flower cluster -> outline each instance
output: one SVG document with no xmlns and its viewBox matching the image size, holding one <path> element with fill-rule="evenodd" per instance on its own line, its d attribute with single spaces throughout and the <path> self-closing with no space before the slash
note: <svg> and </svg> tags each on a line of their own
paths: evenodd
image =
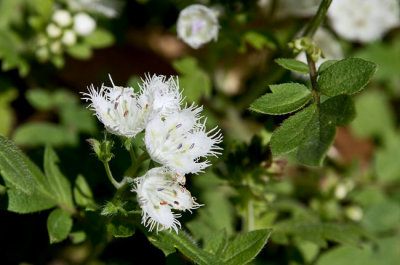
<svg viewBox="0 0 400 265">
<path fill-rule="evenodd" d="M 199 4 L 195 4 L 187 7 L 180 12 L 177 23 L 177 29 L 178 37 L 182 39 L 186 43 L 194 49 L 198 49 L 202 45 L 211 41 L 212 40 L 217 40 L 219 27 L 217 16 L 215 11 L 205 6 Z"/>
<path fill-rule="evenodd" d="M 332 26 L 336 33 L 345 39 L 351 41 L 368 42 L 380 39 L 387 31 L 400 25 L 400 12 L 398 0 L 335 0 L 332 3 L 328 11 L 328 16 Z"/>
<path fill-rule="evenodd" d="M 112 87 L 104 86 L 96 90 L 93 85 L 89 87 L 89 93 L 84 93 L 84 99 L 91 102 L 89 106 L 108 131 L 114 134 L 130 138 L 145 130 L 144 140 L 147 151 L 151 159 L 163 166 L 149 170 L 144 176 L 137 178 L 134 190 L 137 194 L 139 203 L 142 209 L 142 223 L 158 231 L 165 229 L 176 230 L 180 224 L 176 218 L 180 216 L 171 210 L 177 210 L 184 211 L 198 208 L 200 206 L 184 187 L 186 173 L 198 174 L 211 164 L 205 157 L 219 155 L 222 148 L 218 146 L 222 139 L 222 135 L 217 127 L 209 131 L 206 130 L 205 121 L 201 115 L 202 107 L 183 105 L 182 95 L 179 89 L 178 78 L 153 75 L 149 75 L 141 82 L 140 90 L 136 92 L 133 88 L 116 86 L 111 79 Z"/>
<path fill-rule="evenodd" d="M 90 35 L 96 28 L 96 21 L 91 16 L 84 12 L 73 13 L 66 9 L 58 9 L 53 12 L 50 23 L 46 27 L 45 33 L 39 35 L 37 41 L 36 57 L 42 62 L 49 60 L 52 56 L 61 54 L 65 48 L 75 45 L 78 41 L 79 37 L 85 37 Z"/>
</svg>

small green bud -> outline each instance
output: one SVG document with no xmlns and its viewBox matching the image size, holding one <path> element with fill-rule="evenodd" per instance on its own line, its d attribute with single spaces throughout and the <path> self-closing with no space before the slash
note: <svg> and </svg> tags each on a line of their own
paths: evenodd
<svg viewBox="0 0 400 265">
<path fill-rule="evenodd" d="M 117 202 L 108 202 L 104 207 L 101 212 L 101 215 L 106 216 L 112 216 L 120 214 L 120 215 L 127 216 L 128 214 L 124 207 L 126 203 L 119 200 L 115 201 Z"/>
<path fill-rule="evenodd" d="M 109 162 L 112 158 L 114 155 L 111 151 L 113 147 L 114 143 L 112 140 L 110 140 L 104 139 L 101 143 L 97 140 L 92 138 L 87 140 L 89 142 L 100 161 L 105 162 Z"/>
</svg>

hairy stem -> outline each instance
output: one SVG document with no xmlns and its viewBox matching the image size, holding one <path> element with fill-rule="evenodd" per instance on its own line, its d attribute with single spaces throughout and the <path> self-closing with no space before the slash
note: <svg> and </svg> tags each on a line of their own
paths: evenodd
<svg viewBox="0 0 400 265">
<path fill-rule="evenodd" d="M 103 162 L 108 178 L 115 188 L 118 189 L 120 188 L 121 184 L 115 180 L 111 172 L 108 162 Z"/>
<path fill-rule="evenodd" d="M 307 54 L 307 61 L 309 69 L 309 74 L 311 82 L 312 88 L 312 94 L 314 101 L 318 106 L 320 102 L 320 94 L 317 81 L 318 74 L 315 63 L 309 54 Z"/>
<path fill-rule="evenodd" d="M 333 0 L 322 0 L 321 4 L 320 5 L 316 14 L 311 21 L 307 26 L 303 34 L 304 37 L 308 37 L 312 38 L 320 25 L 323 21 L 324 20 L 329 7 L 332 1 Z"/>
</svg>

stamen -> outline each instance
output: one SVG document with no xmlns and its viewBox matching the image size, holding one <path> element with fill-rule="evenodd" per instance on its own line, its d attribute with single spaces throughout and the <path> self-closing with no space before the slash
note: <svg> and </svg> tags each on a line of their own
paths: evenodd
<svg viewBox="0 0 400 265">
<path fill-rule="evenodd" d="M 142 106 L 138 103 L 135 105 L 140 109 L 142 109 Z"/>
<path fill-rule="evenodd" d="M 114 109 L 116 110 L 119 104 L 119 102 L 116 102 L 114 105 Z"/>
<path fill-rule="evenodd" d="M 174 204 L 179 205 L 179 202 L 178 201 L 174 201 Z"/>
<path fill-rule="evenodd" d="M 130 95 L 131 98 L 135 98 L 135 95 L 133 94 Z"/>
<path fill-rule="evenodd" d="M 121 94 L 119 95 L 118 96 L 116 99 L 117 102 L 121 96 Z"/>
<path fill-rule="evenodd" d="M 177 148 L 179 150 L 182 146 L 182 144 L 179 144 Z"/>
<path fill-rule="evenodd" d="M 188 148 L 191 149 L 194 147 L 195 143 L 191 143 L 193 144 Z"/>
<path fill-rule="evenodd" d="M 145 109 L 148 109 L 148 106 L 150 105 L 146 104 L 145 107 Z"/>
<path fill-rule="evenodd" d="M 157 191 L 163 191 L 165 189 L 163 188 L 158 188 Z"/>
<path fill-rule="evenodd" d="M 192 129 L 188 131 L 190 134 L 193 134 L 193 129 Z"/>
<path fill-rule="evenodd" d="M 176 125 L 176 128 L 180 128 L 182 126 L 181 122 L 180 124 Z"/>
<path fill-rule="evenodd" d="M 163 201 L 159 203 L 161 204 L 159 205 L 165 205 L 169 204 L 165 201 Z"/>
<path fill-rule="evenodd" d="M 170 135 L 169 133 L 166 137 L 166 140 L 168 140 L 170 136 Z"/>
<path fill-rule="evenodd" d="M 123 115 L 123 117 L 126 117 L 128 114 L 128 110 L 126 110 Z"/>
</svg>

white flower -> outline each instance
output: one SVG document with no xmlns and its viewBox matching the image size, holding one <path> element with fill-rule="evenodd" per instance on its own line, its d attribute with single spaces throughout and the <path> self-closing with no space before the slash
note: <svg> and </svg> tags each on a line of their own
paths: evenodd
<svg viewBox="0 0 400 265">
<path fill-rule="evenodd" d="M 77 34 L 81 36 L 87 36 L 89 35 L 95 30 L 96 26 L 96 22 L 92 17 L 85 13 L 82 12 L 77 14 L 74 17 L 74 25 L 73 27 Z"/>
<path fill-rule="evenodd" d="M 52 17 L 53 21 L 59 25 L 60 27 L 64 27 L 69 26 L 72 22 L 72 18 L 70 12 L 66 10 L 56 10 L 53 15 Z"/>
<path fill-rule="evenodd" d="M 99 13 L 110 18 L 118 16 L 120 12 L 123 5 L 122 1 L 118 0 L 112 0 L 114 1 L 106 0 L 70 0 L 66 2 L 68 3 L 68 4 L 72 10 L 81 11 L 87 11 L 93 13 Z"/>
<path fill-rule="evenodd" d="M 113 87 L 102 86 L 98 92 L 92 85 L 89 89 L 89 93 L 85 93 L 86 96 L 85 101 L 91 101 L 90 107 L 95 111 L 98 118 L 105 126 L 107 130 L 114 134 L 121 135 L 128 137 L 133 137 L 144 129 L 147 123 L 154 117 L 160 118 L 180 110 L 182 96 L 179 90 L 178 80 L 175 81 L 173 77 L 167 78 L 162 75 L 158 75 L 148 76 L 142 81 L 139 93 L 135 93 L 133 88 L 128 87 L 124 88 L 119 86 L 115 86 L 110 77 Z"/>
<path fill-rule="evenodd" d="M 157 232 L 166 229 L 175 230 L 178 234 L 178 226 L 181 226 L 177 218 L 181 216 L 180 214 L 173 213 L 171 209 L 183 211 L 199 208 L 200 206 L 191 195 L 189 191 L 179 184 L 174 173 L 163 167 L 158 167 L 150 170 L 142 177 L 135 179 L 136 183 L 136 187 L 132 190 L 137 193 L 138 202 L 142 210 L 142 222 L 146 227 L 149 226 L 149 231 L 152 231 L 155 227 Z"/>
<path fill-rule="evenodd" d="M 328 15 L 331 24 L 336 33 L 345 39 L 351 41 L 368 42 L 380 39 L 386 32 L 394 27 L 400 26 L 400 16 L 399 4 L 397 0 L 335 0 L 332 3 L 328 11 Z"/>
<path fill-rule="evenodd" d="M 138 97 L 138 101 L 140 105 L 147 108 L 148 110 L 146 118 L 146 122 L 156 116 L 161 117 L 179 110 L 182 102 L 182 94 L 179 90 L 178 78 L 175 80 L 172 76 L 168 79 L 162 75 L 154 75 L 153 76 L 147 75 L 142 81 L 142 85 L 140 85 L 140 96 Z"/>
<path fill-rule="evenodd" d="M 46 28 L 47 35 L 52 38 L 56 38 L 60 36 L 61 34 L 61 29 L 59 27 L 52 23 L 50 23 Z"/>
<path fill-rule="evenodd" d="M 206 132 L 205 123 L 200 122 L 200 114 L 202 107 L 195 108 L 193 105 L 161 118 L 155 118 L 148 123 L 146 127 L 145 138 L 145 144 L 148 152 L 153 160 L 166 166 L 181 175 L 192 173 L 196 174 L 202 171 L 210 165 L 209 161 L 200 161 L 200 159 L 211 155 L 216 156 L 220 154 L 218 151 L 223 149 L 216 145 L 222 141 L 222 136 L 220 132 L 216 127 L 208 132 Z"/>
<path fill-rule="evenodd" d="M 320 27 L 316 32 L 313 38 L 318 47 L 321 48 L 325 58 L 320 58 L 316 63 L 317 68 L 324 62 L 328 60 L 340 60 L 344 58 L 344 55 L 340 44 L 335 38 L 329 31 L 325 29 Z M 301 52 L 296 58 L 298 60 L 307 63 L 306 55 L 305 52 Z"/>
<path fill-rule="evenodd" d="M 61 40 L 63 44 L 67 45 L 68 46 L 74 45 L 76 43 L 77 37 L 75 31 L 71 30 L 65 30 Z"/>
<path fill-rule="evenodd" d="M 144 129 L 145 125 L 144 119 L 147 111 L 147 107 L 140 106 L 137 100 L 138 95 L 135 93 L 133 88 L 116 86 L 115 86 L 110 77 L 113 87 L 107 87 L 103 85 L 100 90 L 96 90 L 92 84 L 89 88 L 89 93 L 83 93 L 85 101 L 91 101 L 89 107 L 96 112 L 94 113 L 100 121 L 105 125 L 106 129 L 112 133 L 128 137 L 133 137 Z"/>
<path fill-rule="evenodd" d="M 62 46 L 60 41 L 57 40 L 53 42 L 50 45 L 50 51 L 55 54 L 60 54 L 62 51 Z"/>
<path fill-rule="evenodd" d="M 177 29 L 178 37 L 182 39 L 186 43 L 190 46 L 195 49 L 199 48 L 203 44 L 209 42 L 212 40 L 217 40 L 219 27 L 218 20 L 216 15 L 214 11 L 202 5 L 198 4 L 194 4 L 187 7 L 180 12 L 177 23 Z"/>
</svg>

